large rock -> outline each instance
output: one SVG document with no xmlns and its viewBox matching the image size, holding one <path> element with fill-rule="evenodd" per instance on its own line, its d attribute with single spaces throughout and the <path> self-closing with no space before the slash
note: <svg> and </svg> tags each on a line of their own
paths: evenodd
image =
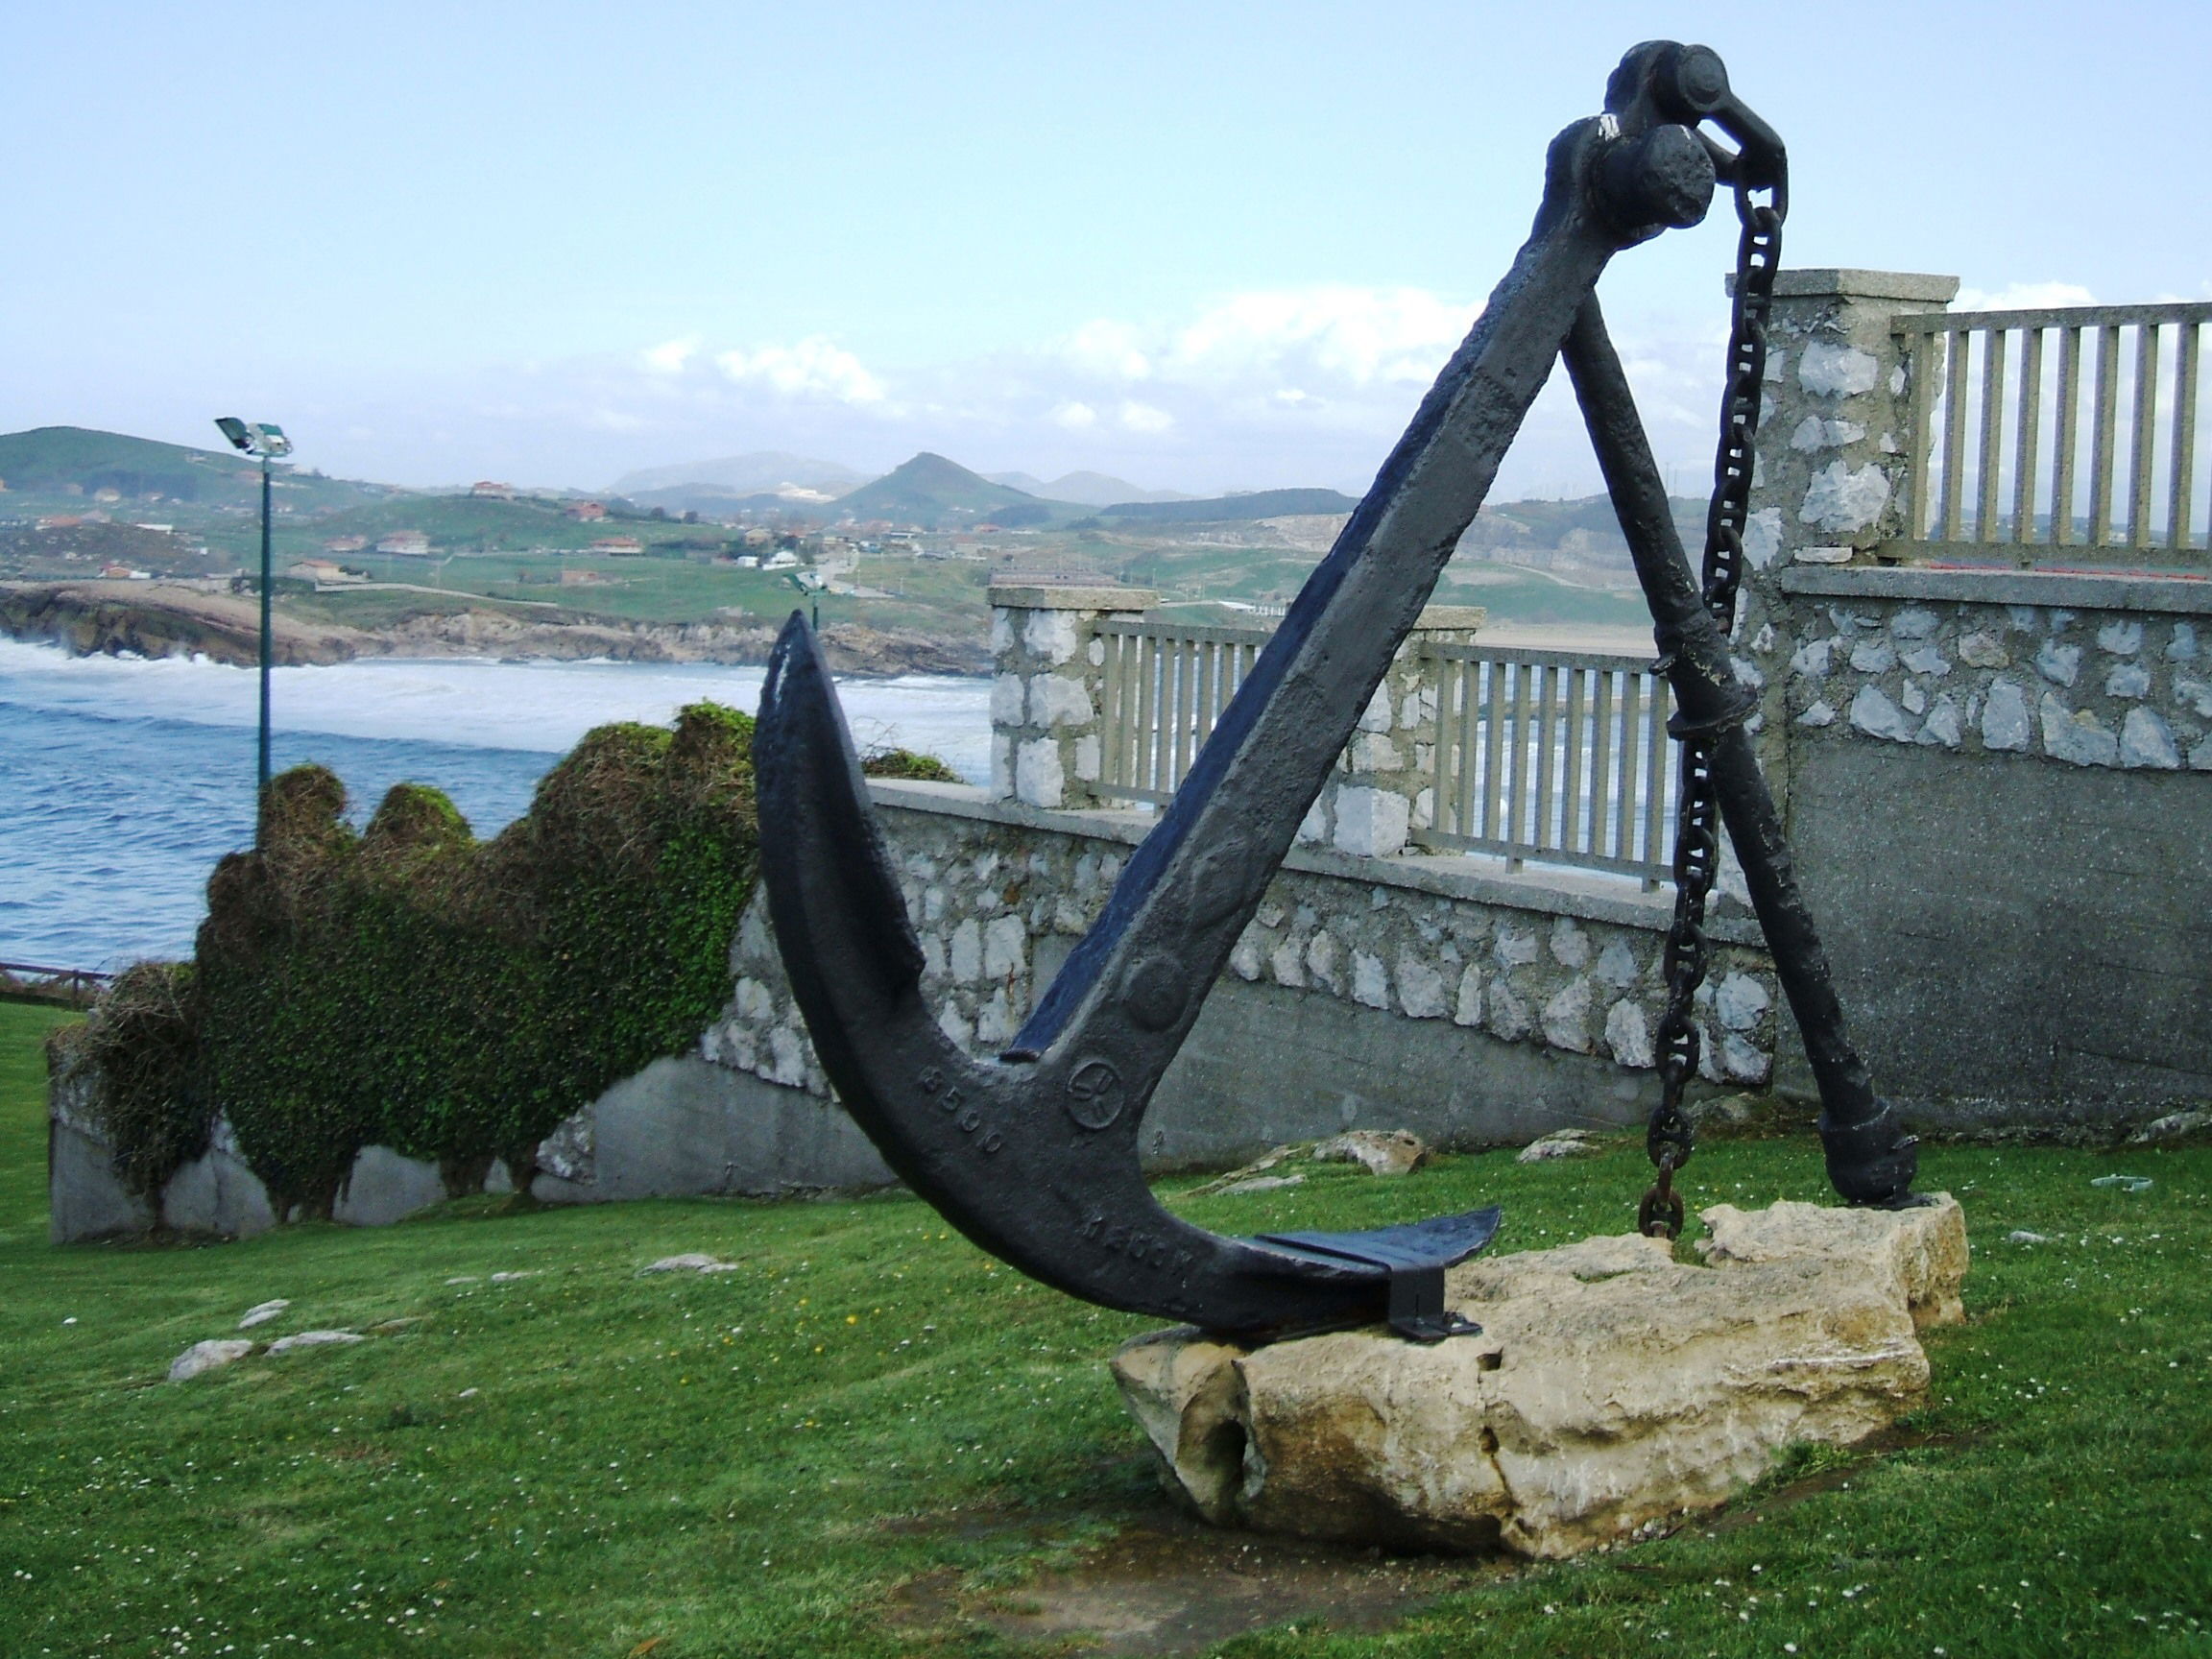
<svg viewBox="0 0 2212 1659">
<path fill-rule="evenodd" d="M 1675 1262 L 1670 1243 L 1629 1235 L 1468 1263 L 1449 1274 L 1449 1302 L 1485 1330 L 1428 1347 L 1370 1328 L 1246 1349 L 1184 1328 L 1133 1339 L 1113 1361 L 1126 1402 L 1161 1457 L 1168 1488 L 1215 1524 L 1362 1543 L 1567 1556 L 1719 1503 L 1768 1470 L 1784 1448 L 1808 1441 L 1848 1445 L 1887 1425 L 1923 1396 L 1930 1373 L 1916 1329 L 1958 1319 L 1967 1252 L 1962 1212 L 1946 1194 L 1925 1207 L 1893 1213 L 1784 1204 L 1749 1214 L 1725 1205 L 1707 1212 L 1706 1267 Z"/>
</svg>

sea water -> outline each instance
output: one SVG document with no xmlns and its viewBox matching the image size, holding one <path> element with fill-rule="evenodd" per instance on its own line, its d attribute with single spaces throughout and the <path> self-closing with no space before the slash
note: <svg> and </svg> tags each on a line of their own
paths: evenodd
<svg viewBox="0 0 2212 1659">
<path fill-rule="evenodd" d="M 256 672 L 191 659 L 72 658 L 56 648 L 0 640 L 0 960 L 108 970 L 136 959 L 186 956 L 203 914 L 205 878 L 219 856 L 252 841 L 258 682 Z M 666 723 L 681 706 L 705 699 L 754 712 L 763 671 L 705 665 L 375 660 L 273 671 L 273 767 L 317 760 L 345 781 L 352 820 L 362 823 L 392 783 L 416 781 L 446 791 L 479 836 L 490 836 L 527 809 L 536 782 L 590 727 L 620 720 Z M 988 771 L 988 681 L 920 676 L 839 684 L 840 698 L 860 749 L 898 746 L 938 755 L 969 781 L 983 782 Z"/>
</svg>

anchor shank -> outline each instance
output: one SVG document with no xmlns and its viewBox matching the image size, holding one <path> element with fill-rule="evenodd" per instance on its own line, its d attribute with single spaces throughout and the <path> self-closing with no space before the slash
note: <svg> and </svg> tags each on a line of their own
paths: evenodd
<svg viewBox="0 0 2212 1659">
<path fill-rule="evenodd" d="M 1215 728 L 1163 818 L 1135 854 L 1098 922 L 1072 953 L 1007 1055 L 1031 1060 L 1052 1049 L 1100 1054 L 1118 1070 L 1140 1107 L 1172 1058 L 1339 754 L 1484 496 L 1575 317 L 1611 255 L 1641 233 L 1623 231 L 1602 213 L 1591 183 L 1599 159 L 1628 142 L 1595 120 L 1569 128 L 1552 145 L 1545 204 L 1530 237 L 1324 562 L 1315 570 Z"/>
<path fill-rule="evenodd" d="M 1854 1202 L 1895 1203 L 1909 1193 L 1915 1164 L 1849 1034 L 1812 912 L 1799 886 L 1779 814 L 1743 721 L 1752 700 L 1736 680 L 1731 653 L 1691 570 L 1626 378 L 1594 296 L 1585 301 L 1562 352 L 1655 625 L 1655 637 L 1685 721 L 1713 729 L 1711 763 L 1716 792 L 1786 998 L 1799 1027 L 1823 1105 L 1821 1127 L 1832 1183 Z"/>
</svg>

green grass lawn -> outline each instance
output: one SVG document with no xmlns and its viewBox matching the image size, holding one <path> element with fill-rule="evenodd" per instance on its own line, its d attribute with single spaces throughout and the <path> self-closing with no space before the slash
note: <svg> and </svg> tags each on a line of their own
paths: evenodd
<svg viewBox="0 0 2212 1659">
<path fill-rule="evenodd" d="M 510 1214 L 482 1199 L 382 1232 L 312 1227 L 210 1247 L 48 1246 L 44 1234 L 41 1010 L 0 1005 L 0 1654 L 778 1655 L 1024 1652 L 987 1622 L 988 1610 L 1081 1573 L 1117 1535 L 1160 1523 L 1166 1509 L 1102 1361 L 1142 1322 L 1074 1304 L 998 1266 L 908 1197 L 777 1204 L 701 1201 Z M 1884 1449 L 1811 1458 L 1717 1521 L 1575 1565 L 1469 1573 L 1383 1630 L 1343 1634 L 1286 1600 L 1284 1627 L 1229 1642 L 1235 1655 L 1937 1654 L 2206 1651 L 2212 1645 L 2212 1152 L 1932 1148 L 1923 1184 L 1961 1195 L 1977 1247 L 1967 1327 L 1934 1334 L 1932 1402 Z M 1589 1162 L 1518 1166 L 1506 1153 L 1456 1158 L 1396 1183 L 1328 1166 L 1291 1190 L 1177 1201 L 1216 1229 L 1370 1225 L 1503 1199 L 1507 1251 L 1623 1228 L 1646 1173 L 1627 1144 Z M 1803 1139 L 1711 1143 L 1685 1175 L 1695 1203 L 1821 1196 L 1819 1158 Z M 253 1358 L 180 1385 L 162 1381 L 169 1360 L 276 1296 L 294 1306 L 257 1336 L 333 1327 L 372 1334 L 358 1346 Z M 657 1257 L 699 1249 L 740 1264 L 729 1274 L 637 1276 Z M 935 1587 L 940 1615 L 898 1621 L 916 1582 Z M 2089 1186 L 2112 1168 L 2154 1177 L 2137 1195 Z"/>
</svg>

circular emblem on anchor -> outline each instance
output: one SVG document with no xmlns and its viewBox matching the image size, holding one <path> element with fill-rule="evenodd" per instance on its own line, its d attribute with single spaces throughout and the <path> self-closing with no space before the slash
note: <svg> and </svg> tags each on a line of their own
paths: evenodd
<svg viewBox="0 0 2212 1659">
<path fill-rule="evenodd" d="M 1101 1130 L 1112 1124 L 1119 1116 L 1125 1102 L 1125 1090 L 1117 1069 L 1105 1059 L 1095 1056 L 1079 1061 L 1066 1082 L 1066 1109 L 1074 1122 L 1089 1130 Z"/>
<path fill-rule="evenodd" d="M 1127 973 L 1121 986 L 1121 1002 L 1130 1019 L 1141 1028 L 1151 1031 L 1165 1030 L 1182 1014 L 1186 999 L 1184 966 L 1174 956 L 1160 951 L 1138 960 Z"/>
</svg>

